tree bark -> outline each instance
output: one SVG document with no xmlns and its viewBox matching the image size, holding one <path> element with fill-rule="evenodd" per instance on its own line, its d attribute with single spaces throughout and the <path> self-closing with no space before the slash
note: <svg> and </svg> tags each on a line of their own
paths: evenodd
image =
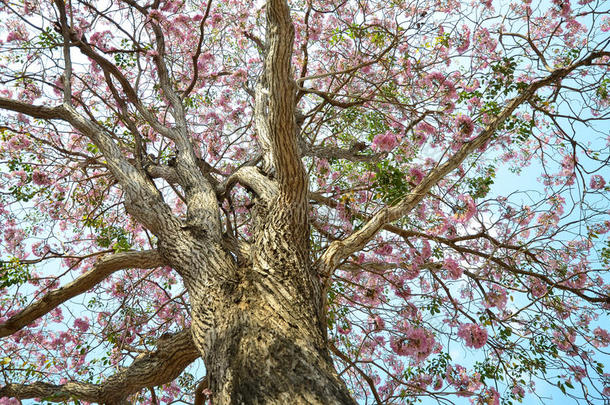
<svg viewBox="0 0 610 405">
<path fill-rule="evenodd" d="M 188 230 L 179 237 L 160 241 L 160 253 L 183 275 L 191 302 L 193 340 L 202 354 L 206 366 L 213 404 L 355 404 L 343 382 L 338 376 L 329 355 L 322 305 L 322 283 L 309 259 L 306 221 L 281 204 L 279 195 L 268 210 L 266 204 L 259 201 L 255 214 L 260 217 L 255 228 L 252 259 L 245 264 L 237 262 L 233 256 L 206 234 Z"/>
<path fill-rule="evenodd" d="M 354 404 L 343 382 L 338 378 L 327 351 L 324 338 L 319 328 L 313 326 L 303 318 L 314 318 L 315 314 L 308 313 L 308 308 L 291 301 L 277 302 L 281 298 L 267 290 L 273 282 L 252 278 L 245 282 L 238 302 L 228 305 L 225 311 L 219 312 L 216 326 L 200 337 L 194 336 L 197 342 L 203 341 L 205 354 L 204 359 L 210 380 L 210 388 L 213 393 L 213 404 Z M 297 323 L 295 313 L 302 319 Z M 280 306 L 285 307 L 283 311 L 277 311 Z M 274 286 L 279 290 L 285 286 Z"/>
</svg>

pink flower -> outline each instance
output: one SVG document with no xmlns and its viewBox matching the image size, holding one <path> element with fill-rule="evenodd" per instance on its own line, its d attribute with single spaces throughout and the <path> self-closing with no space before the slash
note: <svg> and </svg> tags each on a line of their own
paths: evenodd
<svg viewBox="0 0 610 405">
<path fill-rule="evenodd" d="M 4 232 L 4 236 L 5 240 L 8 250 L 14 252 L 17 248 L 21 249 L 21 243 L 25 238 L 25 232 L 21 229 L 13 227 L 8 227 Z"/>
<path fill-rule="evenodd" d="M 82 332 L 86 332 L 89 328 L 89 322 L 87 318 L 76 318 L 74 322 L 74 326 Z"/>
<path fill-rule="evenodd" d="M 498 392 L 493 388 L 492 388 L 485 390 L 485 394 L 487 395 L 486 401 L 485 403 L 489 405 L 499 405 L 499 400 L 500 396 Z"/>
<path fill-rule="evenodd" d="M 466 115 L 460 114 L 456 119 L 456 124 L 458 132 L 463 138 L 467 138 L 473 133 L 474 129 L 474 124 L 471 119 L 471 118 Z"/>
<path fill-rule="evenodd" d="M 486 296 L 485 305 L 487 308 L 496 307 L 503 310 L 507 302 L 507 294 L 506 290 L 494 284 L 491 289 L 487 292 Z"/>
<path fill-rule="evenodd" d="M 388 152 L 395 148 L 398 143 L 396 136 L 390 133 L 386 132 L 385 134 L 379 134 L 374 137 L 372 145 L 374 149 L 381 151 Z"/>
<path fill-rule="evenodd" d="M 570 0 L 553 0 L 553 2 L 557 7 L 560 12 L 561 15 L 566 18 L 570 16 L 571 10 Z"/>
<path fill-rule="evenodd" d="M 575 340 L 575 335 L 568 331 L 559 330 L 553 333 L 554 338 L 552 340 L 557 346 L 560 350 L 567 351 L 571 350 L 573 348 L 573 344 Z"/>
<path fill-rule="evenodd" d="M 601 31 L 606 32 L 610 31 L 610 17 L 606 16 L 603 16 L 601 20 L 602 24 L 601 25 Z"/>
<path fill-rule="evenodd" d="M 488 336 L 487 330 L 474 323 L 469 323 L 460 325 L 457 335 L 463 339 L 464 339 L 466 346 L 478 349 L 482 347 L 486 344 Z"/>
<path fill-rule="evenodd" d="M 375 315 L 375 316 L 369 318 L 368 323 L 372 331 L 379 331 L 383 330 L 385 326 L 385 322 L 379 315 Z"/>
<path fill-rule="evenodd" d="M 463 25 L 462 28 L 464 30 L 462 34 L 460 36 L 458 45 L 456 49 L 458 53 L 462 54 L 467 51 L 470 45 L 470 40 L 471 32 L 467 25 Z"/>
<path fill-rule="evenodd" d="M 431 354 L 435 343 L 434 337 L 424 329 L 415 327 L 408 326 L 403 336 L 399 337 L 393 336 L 390 339 L 390 346 L 395 353 L 400 355 L 413 357 L 418 362 L 423 360 Z"/>
<path fill-rule="evenodd" d="M 436 128 L 430 124 L 424 121 L 421 121 L 416 127 L 416 131 L 418 132 L 422 132 L 427 135 L 434 135 L 436 132 Z"/>
<path fill-rule="evenodd" d="M 37 185 L 50 185 L 52 182 L 47 174 L 39 171 L 35 169 L 32 175 L 32 181 Z"/>
<path fill-rule="evenodd" d="M 148 17 L 152 20 L 156 20 L 160 21 L 164 19 L 163 14 L 158 10 L 151 10 L 148 15 Z"/>
<path fill-rule="evenodd" d="M 28 39 L 28 35 L 26 29 L 25 31 L 25 27 L 19 26 L 16 30 L 10 31 L 7 37 L 6 42 L 21 41 L 25 41 Z"/>
<path fill-rule="evenodd" d="M 610 345 L 610 333 L 606 330 L 599 327 L 597 327 L 593 332 L 596 339 L 593 344 L 594 344 L 594 346 L 599 348 L 602 347 L 606 347 Z"/>
<path fill-rule="evenodd" d="M 574 377 L 577 381 L 581 381 L 587 374 L 586 370 L 583 368 L 579 366 L 570 365 L 569 368 L 570 372 L 572 373 Z"/>
<path fill-rule="evenodd" d="M 348 324 L 346 328 L 340 327 L 342 326 L 337 325 L 337 332 L 341 334 L 346 335 L 350 333 L 351 332 L 351 328 Z"/>
<path fill-rule="evenodd" d="M 525 392 L 524 388 L 519 385 L 516 385 L 512 387 L 511 392 L 516 396 L 519 398 L 523 398 L 525 396 Z"/>
<path fill-rule="evenodd" d="M 27 137 L 23 135 L 19 134 L 14 136 L 13 136 L 9 139 L 8 143 L 8 147 L 13 151 L 17 151 L 25 149 L 30 146 L 31 143 Z"/>
<path fill-rule="evenodd" d="M 606 183 L 605 179 L 600 175 L 593 175 L 590 180 L 590 184 L 589 184 L 591 189 L 598 190 L 602 189 L 605 187 Z"/>
<path fill-rule="evenodd" d="M 456 280 L 462 276 L 463 270 L 455 260 L 451 258 L 448 258 L 444 260 L 444 268 L 447 269 L 449 278 L 455 280 Z"/>
<path fill-rule="evenodd" d="M 214 26 L 221 22 L 222 20 L 222 16 L 219 14 L 212 14 L 211 18 L 211 22 L 213 26 Z"/>
<path fill-rule="evenodd" d="M 425 176 L 424 172 L 418 168 L 413 167 L 409 170 L 409 174 L 415 184 L 417 184 L 421 183 L 421 182 Z"/>
<path fill-rule="evenodd" d="M 459 207 L 453 217 L 457 222 L 464 223 L 468 221 L 473 217 L 476 212 L 476 206 L 474 201 L 471 196 L 463 195 L 458 196 L 458 200 L 465 204 L 463 207 Z"/>
<path fill-rule="evenodd" d="M 51 320 L 54 322 L 58 323 L 62 321 L 63 320 L 63 316 L 62 311 L 60 307 L 56 307 L 50 312 Z"/>
<path fill-rule="evenodd" d="M 379 246 L 373 251 L 377 254 L 383 256 L 387 256 L 392 254 L 393 249 L 391 245 L 389 244 L 383 244 Z"/>
<path fill-rule="evenodd" d="M 530 281 L 530 291 L 535 298 L 539 298 L 543 296 L 547 292 L 547 288 L 546 286 L 540 279 L 536 278 L 532 278 Z"/>
</svg>

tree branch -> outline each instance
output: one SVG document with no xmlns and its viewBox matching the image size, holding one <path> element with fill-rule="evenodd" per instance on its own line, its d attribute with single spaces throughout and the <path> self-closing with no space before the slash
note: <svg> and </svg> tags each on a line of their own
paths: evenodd
<svg viewBox="0 0 610 405">
<path fill-rule="evenodd" d="M 343 159 L 355 162 L 374 162 L 378 161 L 387 155 L 385 152 L 372 154 L 360 154 L 363 150 L 367 149 L 367 145 L 363 143 L 354 143 L 347 149 L 334 146 L 327 146 L 309 145 L 303 142 L 303 156 L 310 156 L 325 159 Z"/>
<path fill-rule="evenodd" d="M 173 381 L 190 364 L 197 359 L 200 355 L 192 340 L 190 328 L 158 341 L 156 350 L 135 359 L 132 364 L 106 379 L 103 383 L 97 384 L 70 382 L 61 385 L 39 382 L 32 384 L 8 384 L 0 389 L 0 397 L 12 397 L 20 399 L 41 398 L 51 402 L 62 402 L 71 400 L 75 398 L 84 401 L 108 404 L 122 404 L 128 396 L 137 392 L 144 388 L 157 386 Z"/>
<path fill-rule="evenodd" d="M 64 119 L 65 111 L 63 106 L 48 107 L 48 106 L 33 105 L 25 102 L 2 97 L 0 97 L 0 109 L 3 109 L 21 113 L 36 118 L 45 120 L 56 119 Z"/>
<path fill-rule="evenodd" d="M 516 97 L 510 101 L 500 114 L 475 138 L 467 142 L 451 157 L 444 163 L 434 169 L 421 181 L 417 187 L 396 205 L 384 207 L 379 211 L 360 229 L 343 240 L 335 241 L 330 245 L 320 258 L 320 262 L 324 268 L 323 273 L 330 275 L 345 258 L 361 249 L 386 225 L 404 216 L 419 204 L 427 194 L 429 190 L 448 174 L 455 169 L 472 153 L 481 147 L 492 138 L 499 126 L 520 106 L 531 98 L 539 89 L 553 84 L 564 78 L 577 68 L 584 66 L 591 65 L 595 59 L 610 55 L 610 52 L 592 52 L 589 56 L 570 66 L 556 70 L 546 77 L 532 83 Z"/>
<path fill-rule="evenodd" d="M 331 352 L 333 353 L 350 366 L 354 368 L 362 377 L 366 382 L 371 390 L 371 392 L 379 405 L 383 403 L 376 389 L 374 380 L 359 367 L 346 355 L 337 348 L 334 344 L 330 343 L 329 346 Z"/>
<path fill-rule="evenodd" d="M 202 229 L 206 229 L 215 239 L 219 240 L 221 236 L 221 226 L 215 190 L 211 183 L 203 176 L 189 135 L 184 106 L 169 76 L 169 71 L 164 59 L 166 51 L 165 40 L 161 27 L 156 22 L 151 22 L 157 47 L 157 53 L 153 58 L 157 69 L 161 87 L 165 96 L 170 102 L 176 124 L 174 140 L 177 148 L 176 163 L 176 171 L 184 189 L 187 202 L 187 221 L 189 225 L 194 225 Z"/>
<path fill-rule="evenodd" d="M 276 197 L 279 192 L 277 184 L 262 174 L 259 169 L 253 166 L 245 166 L 240 168 L 222 183 L 218 187 L 218 193 L 221 195 L 226 195 L 234 185 L 238 183 L 249 188 L 267 203 L 269 203 Z"/>
<path fill-rule="evenodd" d="M 29 305 L 0 325 L 0 337 L 6 337 L 16 332 L 52 310 L 59 305 L 68 300 L 92 288 L 113 273 L 119 270 L 129 268 L 152 268 L 160 266 L 164 264 L 159 254 L 153 250 L 137 252 L 123 252 L 104 257 L 95 264 L 92 269 L 64 286 L 50 292 L 37 301 Z"/>
<path fill-rule="evenodd" d="M 63 79 L 63 102 L 66 104 L 71 104 L 72 93 L 71 89 L 72 69 L 72 65 L 70 51 L 69 29 L 67 19 L 65 2 L 62 0 L 55 0 L 54 2 L 59 12 L 60 18 L 61 32 L 64 40 L 63 49 L 64 65 L 65 63 Z"/>
<path fill-rule="evenodd" d="M 290 10 L 286 0 L 268 0 L 267 5 L 267 39 L 268 51 L 265 61 L 265 77 L 268 88 L 268 104 L 267 119 L 273 157 L 273 161 L 280 187 L 280 196 L 290 202 L 306 203 L 307 185 L 307 176 L 299 155 L 296 134 L 297 128 L 295 120 L 295 106 L 296 86 L 294 81 L 291 60 L 294 38 L 294 27 L 291 20 Z"/>
<path fill-rule="evenodd" d="M 199 26 L 199 38 L 197 48 L 195 52 L 192 57 L 193 69 L 193 75 L 192 79 L 190 83 L 182 94 L 182 99 L 184 99 L 188 96 L 195 86 L 198 79 L 198 69 L 199 71 L 198 63 L 198 59 L 201 53 L 204 35 L 204 26 L 207 19 L 211 10 L 212 0 L 209 0 L 207 4 L 205 12 Z"/>
<path fill-rule="evenodd" d="M 108 73 L 118 81 L 123 91 L 127 98 L 135 107 L 142 116 L 151 126 L 154 130 L 166 137 L 173 139 L 174 136 L 171 130 L 160 123 L 156 118 L 153 113 L 146 109 L 140 100 L 135 90 L 129 82 L 129 81 L 114 64 L 95 51 L 90 45 L 77 36 L 75 32 L 71 29 L 70 34 L 70 38 L 79 50 L 98 64 L 104 71 Z"/>
<path fill-rule="evenodd" d="M 148 180 L 142 172 L 137 170 L 126 158 L 119 147 L 99 124 L 86 118 L 70 105 L 66 104 L 56 107 L 37 106 L 11 99 L 0 97 L 0 108 L 25 114 L 35 118 L 50 120 L 56 119 L 68 122 L 74 128 L 89 138 L 99 149 L 106 159 L 108 167 L 113 175 L 121 185 L 126 197 L 125 202 L 128 210 L 133 215 L 146 227 L 156 234 L 176 230 L 179 226 L 169 207 L 165 204 L 161 195 L 152 182 Z"/>
</svg>

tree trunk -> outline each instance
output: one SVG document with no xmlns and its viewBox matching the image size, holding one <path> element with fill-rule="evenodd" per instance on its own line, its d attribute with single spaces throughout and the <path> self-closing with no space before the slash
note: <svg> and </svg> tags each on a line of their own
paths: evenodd
<svg viewBox="0 0 610 405">
<path fill-rule="evenodd" d="M 251 284 L 244 289 L 241 299 L 237 302 L 229 302 L 225 309 L 217 314 L 217 326 L 201 336 L 195 334 L 197 342 L 203 340 L 206 366 L 215 404 L 354 404 L 343 383 L 337 376 L 318 327 L 302 322 L 294 323 L 296 313 L 302 318 L 314 318 L 313 314 L 305 312 L 306 308 L 294 306 L 290 312 L 276 310 L 277 297 L 266 296 L 265 287 L 251 279 Z"/>
<path fill-rule="evenodd" d="M 263 220 L 254 229 L 255 238 L 251 260 L 238 264 L 233 256 L 204 234 L 188 231 L 182 237 L 160 243 L 160 250 L 168 262 L 182 274 L 190 296 L 193 338 L 203 356 L 207 371 L 213 404 L 355 404 L 343 382 L 338 376 L 328 353 L 325 321 L 322 312 L 321 281 L 310 263 L 308 252 L 309 246 L 307 222 L 300 210 L 291 211 L 284 209 L 273 209 L 268 213 L 257 213 Z"/>
</svg>

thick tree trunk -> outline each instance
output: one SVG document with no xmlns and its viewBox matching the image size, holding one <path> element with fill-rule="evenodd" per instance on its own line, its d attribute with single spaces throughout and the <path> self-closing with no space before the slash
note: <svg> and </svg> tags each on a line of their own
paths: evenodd
<svg viewBox="0 0 610 405">
<path fill-rule="evenodd" d="M 213 395 L 213 404 L 354 404 L 342 381 L 336 374 L 319 329 L 310 322 L 294 323 L 296 313 L 302 318 L 314 318 L 314 314 L 304 312 L 307 308 L 293 307 L 290 313 L 277 311 L 271 301 L 279 298 L 265 297 L 264 286 L 253 283 L 245 289 L 239 302 L 230 303 L 218 316 L 218 323 L 214 329 L 196 339 L 204 339 L 205 362 Z"/>
<path fill-rule="evenodd" d="M 309 246 L 307 221 L 302 210 L 289 211 L 285 207 L 256 215 L 264 219 L 254 228 L 255 240 L 251 261 L 237 264 L 234 258 L 219 245 L 208 239 L 205 233 L 198 234 L 189 230 L 184 236 L 175 240 L 160 242 L 160 252 L 183 275 L 192 306 L 192 328 L 194 340 L 202 354 L 207 369 L 213 404 L 355 404 L 344 384 L 337 375 L 328 352 L 325 321 L 322 314 L 321 281 L 311 265 L 308 255 Z"/>
</svg>

